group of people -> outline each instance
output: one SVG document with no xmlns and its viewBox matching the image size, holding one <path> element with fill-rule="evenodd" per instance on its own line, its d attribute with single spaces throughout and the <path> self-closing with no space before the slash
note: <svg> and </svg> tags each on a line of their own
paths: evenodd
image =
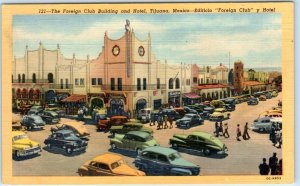
<svg viewBox="0 0 300 186">
<path fill-rule="evenodd" d="M 84 116 L 88 114 L 88 108 L 85 106 L 83 106 L 79 108 L 77 113 L 78 117 L 78 120 L 83 121 L 84 120 Z"/>
<path fill-rule="evenodd" d="M 237 132 L 236 130 L 237 135 L 236 137 L 237 141 L 241 141 L 240 137 L 242 136 L 244 140 L 249 140 L 250 138 L 250 136 L 248 132 L 250 129 L 248 126 L 248 122 L 246 122 L 244 126 L 243 134 L 241 133 L 240 124 L 237 124 Z"/>
<path fill-rule="evenodd" d="M 220 125 L 217 121 L 215 124 L 215 131 L 214 133 L 216 137 L 223 136 L 226 138 L 229 138 L 230 136 L 228 132 L 228 123 L 225 123 L 224 126 L 221 120 Z"/>
<path fill-rule="evenodd" d="M 269 139 L 272 141 L 273 145 L 277 147 L 277 148 L 281 148 L 282 142 L 282 127 L 277 123 L 273 122 L 271 126 L 271 130 L 270 132 Z"/>
<path fill-rule="evenodd" d="M 169 117 L 166 115 L 159 114 L 157 117 L 151 116 L 150 123 L 149 125 L 151 126 L 155 126 L 155 125 L 157 121 L 157 130 L 163 129 L 167 129 L 170 128 L 169 129 L 173 128 L 173 123 L 174 119 L 171 117 Z M 169 122 L 169 126 L 168 125 Z"/>
<path fill-rule="evenodd" d="M 273 153 L 273 156 L 269 158 L 269 164 L 266 163 L 266 158 L 263 158 L 263 164 L 262 162 L 259 166 L 260 175 L 269 175 L 270 171 L 271 173 L 271 175 L 282 175 L 282 160 L 281 158 L 278 162 L 277 154 L 275 153 Z"/>
</svg>

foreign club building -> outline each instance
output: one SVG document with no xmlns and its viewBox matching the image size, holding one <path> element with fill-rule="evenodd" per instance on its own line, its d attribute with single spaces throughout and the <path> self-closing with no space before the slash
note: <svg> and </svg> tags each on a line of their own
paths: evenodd
<svg viewBox="0 0 300 186">
<path fill-rule="evenodd" d="M 192 87 L 191 79 L 192 73 L 192 69 L 191 65 L 182 64 L 170 64 L 166 61 L 161 61 L 156 59 L 152 51 L 150 33 L 144 40 L 138 39 L 127 21 L 124 35 L 116 39 L 109 38 L 108 33 L 104 32 L 104 46 L 96 59 L 90 59 L 88 55 L 86 59 L 77 59 L 74 53 L 72 58 L 65 58 L 61 51 L 58 44 L 55 50 L 45 49 L 41 42 L 37 50 L 29 50 L 27 45 L 24 57 L 19 58 L 14 57 L 12 68 L 12 87 L 13 105 L 18 108 L 23 104 L 40 104 L 61 101 L 65 107 L 76 108 L 81 105 L 87 104 L 92 107 L 107 107 L 109 112 L 113 114 L 120 114 L 120 112 L 129 111 L 134 112 L 144 108 L 159 109 L 163 104 L 176 105 L 181 105 L 182 99 L 186 93 L 195 95 L 191 93 Z"/>
</svg>

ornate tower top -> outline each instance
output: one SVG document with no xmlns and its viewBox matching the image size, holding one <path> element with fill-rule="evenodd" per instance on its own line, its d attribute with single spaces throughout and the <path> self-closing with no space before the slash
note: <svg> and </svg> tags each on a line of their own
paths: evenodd
<svg viewBox="0 0 300 186">
<path fill-rule="evenodd" d="M 125 28 L 126 32 L 127 32 L 131 31 L 130 25 L 130 21 L 127 19 L 126 18 L 126 23 Z"/>
</svg>

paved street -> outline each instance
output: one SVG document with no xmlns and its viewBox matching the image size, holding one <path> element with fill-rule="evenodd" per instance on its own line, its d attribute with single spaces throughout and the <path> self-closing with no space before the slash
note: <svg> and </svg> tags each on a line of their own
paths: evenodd
<svg viewBox="0 0 300 186">
<path fill-rule="evenodd" d="M 268 134 L 262 134 L 250 131 L 251 140 L 243 140 L 239 142 L 235 139 L 236 133 L 236 124 L 241 124 L 241 131 L 246 121 L 251 127 L 253 120 L 257 118 L 260 113 L 277 105 L 279 99 L 281 99 L 281 92 L 278 97 L 265 101 L 260 102 L 259 105 L 252 106 L 248 106 L 247 103 L 238 104 L 235 111 L 231 113 L 231 119 L 227 120 L 229 127 L 230 138 L 226 139 L 221 136 L 221 141 L 225 143 L 229 150 L 227 156 L 222 158 L 215 156 L 204 157 L 201 153 L 196 154 L 184 151 L 181 151 L 181 155 L 187 160 L 193 162 L 201 167 L 201 175 L 254 175 L 259 173 L 258 166 L 261 162 L 263 157 L 268 158 L 272 156 L 273 152 L 277 152 L 279 160 L 282 156 L 281 150 L 273 146 L 269 139 Z M 49 151 L 45 147 L 40 155 L 32 158 L 13 161 L 13 176 L 23 175 L 60 176 L 64 175 L 68 176 L 73 175 L 77 175 L 76 170 L 85 162 L 100 154 L 110 151 L 108 133 L 97 132 L 95 125 L 86 125 L 91 135 L 87 150 L 82 154 L 76 154 L 69 156 L 63 152 L 57 153 L 53 151 Z M 160 130 L 156 130 L 156 126 L 151 126 L 154 130 L 154 138 L 159 142 L 161 146 L 169 147 L 168 143 L 173 134 L 178 133 L 189 133 L 192 131 L 204 131 L 212 134 L 214 130 L 214 122 L 205 121 L 204 125 L 199 126 L 186 130 L 176 129 L 178 128 Z M 44 130 L 40 131 L 27 132 L 28 136 L 33 140 L 38 141 L 44 147 L 45 145 L 43 143 L 50 133 L 51 125 L 47 125 Z M 124 151 L 115 151 L 122 154 L 127 163 L 134 167 L 132 163 L 134 161 L 135 153 L 128 153 Z M 64 118 L 61 122 L 68 120 Z M 20 117 L 18 114 L 13 117 Z"/>
</svg>

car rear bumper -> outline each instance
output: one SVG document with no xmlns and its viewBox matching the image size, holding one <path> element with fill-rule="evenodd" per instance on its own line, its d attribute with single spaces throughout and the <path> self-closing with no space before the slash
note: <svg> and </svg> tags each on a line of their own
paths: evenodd
<svg viewBox="0 0 300 186">
<path fill-rule="evenodd" d="M 41 152 L 41 148 L 39 147 L 34 148 L 28 149 L 21 151 L 19 155 L 22 157 L 31 155 L 35 154 L 39 154 L 37 153 Z"/>
</svg>

